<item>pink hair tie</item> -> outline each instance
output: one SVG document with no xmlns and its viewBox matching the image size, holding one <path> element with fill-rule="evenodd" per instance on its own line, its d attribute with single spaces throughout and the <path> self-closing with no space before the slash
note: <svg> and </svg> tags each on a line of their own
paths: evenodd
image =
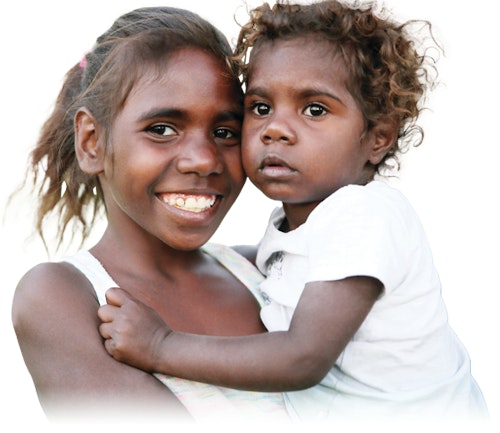
<svg viewBox="0 0 500 433">
<path fill-rule="evenodd" d="M 87 65 L 87 62 L 86 53 L 80 61 L 79 64 L 80 68 L 85 69 Z"/>
</svg>

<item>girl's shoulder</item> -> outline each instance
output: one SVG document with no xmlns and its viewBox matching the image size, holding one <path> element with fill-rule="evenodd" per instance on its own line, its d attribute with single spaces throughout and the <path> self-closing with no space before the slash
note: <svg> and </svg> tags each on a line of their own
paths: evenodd
<svg viewBox="0 0 500 433">
<path fill-rule="evenodd" d="M 57 323 L 57 319 L 63 313 L 69 317 L 74 313 L 76 317 L 86 317 L 83 313 L 87 308 L 89 312 L 98 309 L 98 304 L 92 287 L 88 280 L 75 268 L 67 263 L 46 262 L 38 264 L 26 272 L 19 282 L 14 293 L 12 308 L 12 319 L 16 331 L 20 328 L 36 330 L 40 326 L 44 329 L 52 323 Z"/>
<path fill-rule="evenodd" d="M 49 295 L 55 296 L 60 292 L 68 290 L 73 291 L 79 291 L 84 288 L 90 288 L 89 282 L 79 270 L 70 264 L 65 262 L 45 262 L 39 264 L 28 270 L 20 280 L 16 289 L 16 294 L 22 294 L 39 298 Z M 52 297 L 52 300 L 57 300 L 57 298 Z"/>
</svg>

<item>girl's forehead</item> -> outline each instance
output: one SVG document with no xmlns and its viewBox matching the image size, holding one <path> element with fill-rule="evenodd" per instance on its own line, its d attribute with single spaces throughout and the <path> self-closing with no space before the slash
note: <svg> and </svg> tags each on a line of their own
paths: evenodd
<svg viewBox="0 0 500 433">
<path fill-rule="evenodd" d="M 161 58 L 154 59 L 139 66 L 139 70 L 136 73 L 136 78 L 129 96 L 142 92 L 153 87 L 159 88 L 172 86 L 172 82 L 176 85 L 182 84 L 182 87 L 199 86 L 203 83 L 207 86 L 214 86 L 218 80 L 225 80 L 231 84 L 235 83 L 233 81 L 225 67 L 215 55 L 200 48 L 187 46 L 169 53 Z"/>
<path fill-rule="evenodd" d="M 224 65 L 213 55 L 200 49 L 188 49 L 180 50 L 166 59 L 164 63 L 153 63 L 149 65 L 144 65 L 123 106 L 122 112 L 133 117 L 138 117 L 138 112 L 145 113 L 142 117 L 148 117 L 155 113 L 161 113 L 164 108 L 180 110 L 195 113 L 204 101 L 209 101 L 214 110 L 234 110 L 239 109 L 241 102 L 241 90 L 236 79 L 230 76 Z"/>
<path fill-rule="evenodd" d="M 149 84 L 159 79 L 163 79 L 169 75 L 171 71 L 192 66 L 204 65 L 208 62 L 212 64 L 217 63 L 214 55 L 201 49 L 196 47 L 187 46 L 185 47 L 180 47 L 174 50 L 162 53 L 159 55 L 146 60 L 137 66 L 136 77 L 136 85 L 140 85 Z"/>
</svg>

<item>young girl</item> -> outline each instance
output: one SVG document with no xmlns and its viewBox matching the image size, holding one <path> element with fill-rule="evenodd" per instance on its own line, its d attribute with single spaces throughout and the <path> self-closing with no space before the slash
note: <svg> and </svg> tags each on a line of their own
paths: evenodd
<svg viewBox="0 0 500 433">
<path fill-rule="evenodd" d="M 472 419 L 486 414 L 485 403 L 471 374 L 468 354 L 448 324 L 439 282 L 426 236 L 417 216 L 402 194 L 376 178 L 412 143 L 420 143 L 420 129 L 416 124 L 426 87 L 432 84 L 429 59 L 419 54 L 410 33 L 411 23 L 402 25 L 377 15 L 370 6 L 350 7 L 335 0 L 306 5 L 276 4 L 272 9 L 266 4 L 254 10 L 249 23 L 242 28 L 237 53 L 243 60 L 250 51 L 250 60 L 243 70 L 246 84 L 242 151 L 244 167 L 251 181 L 269 197 L 284 204 L 273 213 L 257 255 L 257 266 L 267 276 L 260 289 L 268 301 L 260 313 L 269 333 L 238 338 L 200 336 L 170 330 L 153 312 L 119 289 L 107 292 L 108 306 L 100 307 L 101 330 L 108 352 L 117 359 L 144 369 L 242 389 L 286 391 L 287 410 L 299 420 L 381 419 Z"/>
<path fill-rule="evenodd" d="M 166 377 L 160 382 L 152 375 L 113 360 L 105 351 L 98 329 L 97 311 L 107 289 L 120 286 L 150 305 L 179 331 L 218 335 L 246 335 L 265 331 L 259 319 L 258 293 L 251 294 L 262 278 L 258 271 L 232 249 L 213 246 L 200 249 L 211 237 L 240 192 L 245 180 L 240 153 L 242 94 L 234 65 L 228 60 L 232 50 L 222 34 L 199 16 L 184 10 L 162 7 L 137 9 L 119 18 L 98 40 L 86 57 L 69 71 L 54 110 L 42 129 L 40 139 L 32 154 L 31 166 L 40 195 L 37 226 L 42 237 L 50 213 L 60 216 L 60 240 L 67 226 L 77 222 L 85 239 L 99 210 L 105 208 L 108 225 L 101 239 L 91 248 L 57 263 L 42 263 L 28 272 L 18 284 L 13 303 L 13 321 L 25 362 L 32 376 L 42 406 L 49 416 L 76 416 L 94 420 L 97 414 L 121 421 L 127 416 L 163 415 L 176 421 L 188 411 L 195 419 L 220 418 L 248 414 L 254 417 L 286 417 L 281 395 L 241 392 Z"/>
</svg>

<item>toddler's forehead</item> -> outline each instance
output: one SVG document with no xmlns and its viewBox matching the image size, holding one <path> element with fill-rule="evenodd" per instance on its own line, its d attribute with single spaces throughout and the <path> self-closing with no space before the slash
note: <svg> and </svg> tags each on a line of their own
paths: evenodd
<svg viewBox="0 0 500 433">
<path fill-rule="evenodd" d="M 342 59 L 342 54 L 345 50 L 340 48 L 340 42 L 331 39 L 321 33 L 305 33 L 307 34 L 297 35 L 271 39 L 263 39 L 257 42 L 252 49 L 250 57 L 250 65 L 262 56 L 272 56 L 273 52 L 276 47 L 291 47 L 313 53 L 319 57 L 329 56 L 333 59 L 339 58 Z"/>
<path fill-rule="evenodd" d="M 343 76 L 347 76 L 348 72 L 348 68 L 346 60 L 344 56 L 344 50 L 340 49 L 339 44 L 334 41 L 326 39 L 319 34 L 312 33 L 298 36 L 268 40 L 263 41 L 253 48 L 248 67 L 249 78 L 257 65 L 260 68 L 264 68 L 271 63 L 276 60 L 278 53 L 289 52 L 290 56 L 281 56 L 281 63 L 288 67 L 301 67 L 301 62 L 292 63 L 291 57 L 302 57 L 307 58 L 308 67 L 317 63 L 319 67 L 325 67 L 326 62 L 329 69 Z"/>
</svg>

